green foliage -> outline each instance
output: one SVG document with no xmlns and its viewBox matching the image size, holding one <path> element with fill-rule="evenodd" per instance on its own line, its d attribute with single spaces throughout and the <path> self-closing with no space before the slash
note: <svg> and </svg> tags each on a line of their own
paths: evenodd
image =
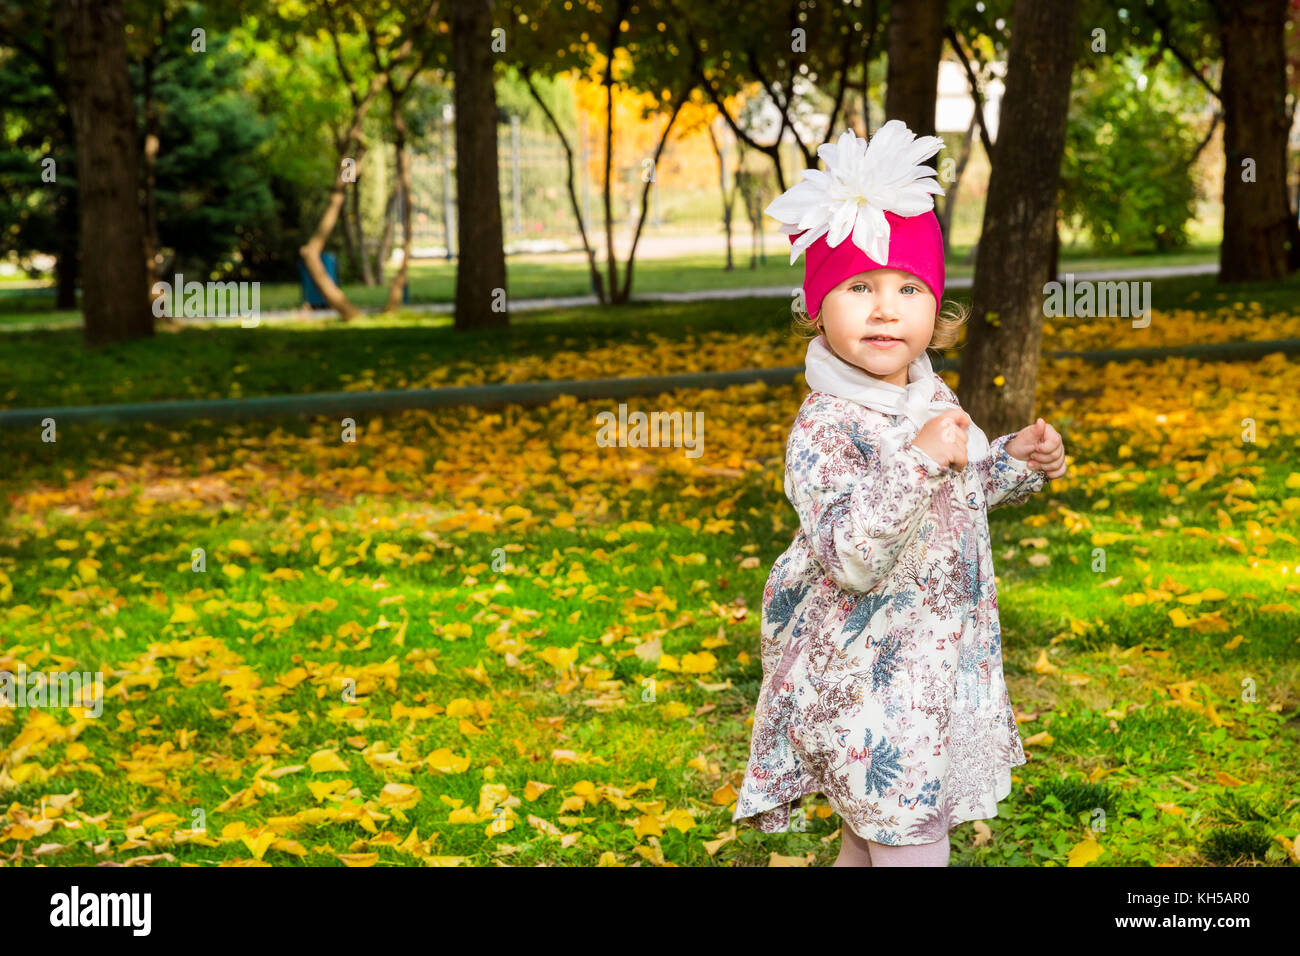
<svg viewBox="0 0 1300 956">
<path fill-rule="evenodd" d="M 207 38 L 206 53 L 190 49 L 190 21 L 180 17 L 170 25 L 160 49 L 170 52 L 156 67 L 154 80 L 160 142 L 155 172 L 160 245 L 175 254 L 174 270 L 215 276 L 233 271 L 239 260 L 238 248 L 248 236 L 267 226 L 275 210 L 259 150 L 271 134 L 271 124 L 256 114 L 251 98 L 240 87 L 248 56 L 231 47 L 229 35 L 214 33 Z M 142 98 L 137 94 L 137 119 L 143 140 L 147 123 Z M 144 88 L 140 64 L 132 65 L 133 88 L 139 92 Z"/>
<path fill-rule="evenodd" d="M 1049 780 L 1036 787 L 1032 800 L 1041 804 L 1051 796 L 1059 800 L 1064 810 L 1070 815 L 1089 814 L 1099 808 L 1104 810 L 1109 817 L 1115 814 L 1118 794 L 1111 787 L 1106 785 L 1075 780 Z"/>
<path fill-rule="evenodd" d="M 1140 60 L 1102 59 L 1092 70 L 1078 73 L 1072 93 L 1062 173 L 1062 210 L 1065 216 L 1088 228 L 1095 252 L 1130 254 L 1143 251 L 1166 251 L 1187 245 L 1187 225 L 1193 216 L 1196 191 L 1191 165 L 1198 143 L 1181 117 L 1195 109 L 1192 89 L 1171 68 L 1145 67 Z M 1164 78 L 1177 75 L 1180 86 Z"/>
<path fill-rule="evenodd" d="M 1260 822 L 1246 825 L 1212 830 L 1201 843 L 1201 853 L 1214 865 L 1229 865 L 1246 860 L 1263 860 L 1272 843 L 1266 828 Z"/>
<path fill-rule="evenodd" d="M 48 83 L 50 64 L 43 66 L 25 54 L 0 49 L 0 102 L 6 105 L 0 120 L 0 257 L 13 253 L 19 262 L 36 273 L 29 260 L 33 253 L 56 255 L 65 241 L 64 232 L 68 223 L 76 224 L 76 199 L 75 150 L 72 140 L 72 121 L 62 102 Z M 27 26 L 21 40 L 31 49 L 40 49 L 44 41 L 41 30 L 49 25 L 36 22 Z M 53 159 L 54 182 L 44 181 L 42 162 Z"/>
</svg>

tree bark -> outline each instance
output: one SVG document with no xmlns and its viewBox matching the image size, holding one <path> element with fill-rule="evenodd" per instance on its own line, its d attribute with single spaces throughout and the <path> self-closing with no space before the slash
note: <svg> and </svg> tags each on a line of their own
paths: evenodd
<svg viewBox="0 0 1300 956">
<path fill-rule="evenodd" d="M 946 187 L 941 210 L 937 212 L 944 246 L 945 262 L 950 257 L 952 248 L 951 233 L 951 224 L 963 175 L 972 151 L 976 127 L 980 120 L 979 110 L 973 110 L 971 121 L 964 136 L 952 183 Z"/>
<path fill-rule="evenodd" d="M 944 30 L 946 0 L 894 0 L 891 4 L 886 92 L 886 120 L 900 119 L 918 136 L 934 135 L 938 74 Z"/>
<path fill-rule="evenodd" d="M 606 60 L 602 84 L 606 95 L 605 156 L 603 175 L 603 203 L 605 230 L 606 262 L 611 303 L 619 303 L 619 281 L 613 234 L 613 213 L 611 196 L 614 128 L 613 100 L 613 65 L 620 35 L 620 23 L 625 17 L 631 0 L 615 0 L 617 5 L 614 16 L 609 19 L 610 27 L 605 54 Z"/>
<path fill-rule="evenodd" d="M 313 234 L 299 250 L 307 270 L 327 304 L 338 312 L 344 322 L 356 317 L 362 313 L 346 296 L 329 275 L 322 262 L 321 254 L 344 208 L 347 182 L 344 178 L 344 159 L 354 159 L 356 169 L 360 168 L 365 149 L 361 144 L 361 131 L 365 115 L 383 83 L 383 77 L 376 74 L 364 95 L 359 98 L 354 108 L 351 126 L 341 142 L 334 182 L 328 202 Z"/>
<path fill-rule="evenodd" d="M 494 60 L 491 44 L 493 0 L 459 0 L 452 6 L 452 41 L 455 82 L 455 137 L 458 202 L 457 229 L 458 253 L 454 327 L 459 330 L 508 326 L 509 320 L 498 170 L 497 117 L 493 70 Z"/>
<path fill-rule="evenodd" d="M 625 267 L 623 285 L 621 289 L 616 289 L 612 299 L 614 304 L 624 304 L 629 300 L 632 284 L 636 250 L 643 227 L 648 207 L 648 197 L 653 179 L 656 175 L 657 165 L 676 119 L 690 94 L 691 88 L 687 85 L 675 102 L 673 111 L 659 140 L 651 164 L 652 178 L 644 181 L 640 203 L 640 212 Z"/>
<path fill-rule="evenodd" d="M 407 136 L 407 126 L 398 104 L 393 105 L 393 119 L 398 187 L 402 200 L 403 255 L 402 260 L 389 285 L 385 311 L 389 313 L 396 312 L 402 304 L 403 291 L 409 275 L 409 263 L 413 247 L 411 189 L 409 158 L 406 146 Z"/>
<path fill-rule="evenodd" d="M 733 209 L 736 192 L 735 185 L 729 192 L 726 185 L 725 156 L 710 122 L 705 128 L 709 135 L 711 144 L 718 162 L 718 171 L 720 194 L 722 201 L 722 214 L 725 237 L 726 261 L 723 271 L 734 271 L 732 243 L 733 237 Z"/>
<path fill-rule="evenodd" d="M 135 119 L 128 75 L 122 0 L 59 0 L 55 14 L 65 43 L 70 94 L 68 103 L 75 123 L 82 256 L 84 333 L 86 345 L 93 347 L 152 336 L 154 331 L 145 266 L 144 223 L 140 206 L 139 183 L 140 160 Z"/>
<path fill-rule="evenodd" d="M 570 144 L 553 112 L 545 102 L 533 83 L 531 74 L 526 65 L 521 65 L 520 71 L 532 97 L 538 104 L 554 130 L 566 153 L 567 173 L 566 186 L 573 212 L 587 260 L 592 287 L 600 304 L 607 304 L 603 278 L 596 262 L 595 254 L 586 231 L 575 185 L 575 170 L 573 149 Z"/>
<path fill-rule="evenodd" d="M 361 208 L 361 176 L 358 168 L 358 178 L 352 185 L 349 204 L 352 235 L 350 250 L 354 251 L 354 270 L 358 272 L 364 287 L 374 287 L 376 283 L 369 258 L 366 254 L 363 222 Z"/>
<path fill-rule="evenodd" d="M 1217 6 L 1222 16 L 1219 27 L 1223 66 L 1221 89 L 1224 117 L 1225 177 L 1223 187 L 1223 237 L 1220 249 L 1220 282 L 1280 279 L 1293 269 L 1288 241 L 1291 213 L 1286 187 L 1287 122 L 1284 35 L 1287 0 L 1236 0 Z M 1252 161 L 1254 169 L 1252 178 L 1243 164 Z"/>
<path fill-rule="evenodd" d="M 62 310 L 73 310 L 77 308 L 76 288 L 78 279 L 79 229 L 79 209 L 75 191 L 69 190 L 65 199 L 60 203 L 58 212 L 59 230 L 59 247 L 56 263 L 56 308 Z"/>
<path fill-rule="evenodd" d="M 378 281 L 383 284 L 386 265 L 391 255 L 393 234 L 395 230 L 396 206 L 400 187 L 394 185 L 391 190 L 385 206 L 384 223 L 379 239 L 374 262 L 374 271 Z"/>
<path fill-rule="evenodd" d="M 145 120 L 145 135 L 143 147 L 144 177 L 144 195 L 143 206 L 145 229 L 145 251 L 147 284 L 150 291 L 151 308 L 154 300 L 153 290 L 160 277 L 160 247 L 156 195 L 156 168 L 161 139 L 161 117 L 155 91 L 155 73 L 164 59 L 163 42 L 168 26 L 165 5 L 158 13 L 155 36 L 144 57 L 142 65 L 143 81 L 142 97 Z M 174 328 L 175 316 L 163 320 Z"/>
<path fill-rule="evenodd" d="M 966 412 L 991 438 L 1024 428 L 1032 419 L 1041 340 L 1044 276 L 1051 258 L 1078 13 L 1079 0 L 1061 0 L 1049 5 L 1035 0 L 1015 0 L 1006 91 L 1002 102 L 996 159 L 992 168 L 979 248 L 996 250 L 996 254 L 979 256 L 972 295 L 972 312 L 962 359 L 958 398 Z"/>
</svg>

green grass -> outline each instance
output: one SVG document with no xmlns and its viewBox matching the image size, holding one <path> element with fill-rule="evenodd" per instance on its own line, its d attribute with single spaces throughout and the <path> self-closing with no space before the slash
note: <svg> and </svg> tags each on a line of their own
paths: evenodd
<svg viewBox="0 0 1300 956">
<path fill-rule="evenodd" d="M 779 287 L 789 283 L 792 287 L 802 280 L 802 258 L 793 268 L 788 262 L 788 244 L 779 247 L 768 237 L 766 260 L 751 270 L 748 244 L 734 247 L 735 269 L 724 272 L 725 257 L 718 254 L 695 254 L 669 258 L 640 258 L 634 265 L 633 295 L 662 292 Z M 507 259 L 507 286 L 509 298 L 518 299 L 587 295 L 593 293 L 586 262 L 558 262 L 541 255 L 519 255 Z M 1084 250 L 1062 250 L 1062 271 L 1090 271 L 1144 266 L 1157 267 L 1218 261 L 1216 246 L 1198 245 L 1176 253 L 1135 256 L 1095 256 Z M 62 323 L 78 320 L 77 311 L 54 311 L 52 288 L 37 295 L 8 292 L 0 296 L 0 325 L 39 322 Z M 444 260 L 414 260 L 410 282 L 411 303 L 450 303 L 455 298 L 455 263 Z M 297 308 L 301 303 L 300 285 L 286 282 L 264 282 L 260 288 L 260 307 L 267 311 Z M 384 305 L 388 289 L 345 282 L 344 290 L 355 304 L 369 309 Z M 969 248 L 959 247 L 950 259 L 948 276 L 970 276 L 973 270 L 965 263 Z M 620 282 L 625 282 L 623 264 L 619 263 Z"/>
<path fill-rule="evenodd" d="M 419 862 L 377 835 L 430 840 L 428 853 L 483 865 L 643 864 L 657 850 L 677 865 L 767 865 L 771 852 L 830 864 L 839 822 L 822 796 L 805 799 L 806 831 L 761 835 L 744 826 L 711 857 L 702 844 L 731 834 L 730 809 L 713 798 L 743 772 L 761 669 L 757 644 L 763 584 L 797 522 L 780 486 L 785 439 L 803 389 L 750 387 L 642 399 L 642 408 L 695 402 L 710 415 L 705 457 L 689 464 L 678 449 L 602 450 L 592 444 L 593 416 L 609 402 L 562 402 L 534 409 L 452 409 L 360 418 L 357 443 L 341 443 L 337 423 L 320 420 L 60 429 L 58 443 L 7 431 L 0 474 L 0 573 L 1 656 L 18 655 L 32 668 L 105 671 L 105 713 L 77 730 L 68 711 L 48 709 L 56 724 L 17 758 L 11 751 L 34 711 L 0 710 L 0 852 L 62 844 L 44 864 L 87 864 L 161 853 L 198 865 L 248 860 L 252 852 L 227 826 L 257 827 L 338 801 L 313 796 L 307 783 L 334 780 L 383 819 L 273 825 L 308 852 L 266 851 L 276 865 L 337 865 L 336 853 L 378 853 L 381 866 Z M 1006 678 L 1024 739 L 1042 733 L 980 846 L 970 823 L 953 830 L 953 865 L 1062 865 L 1092 831 L 1106 851 L 1093 865 L 1287 865 L 1277 836 L 1295 840 L 1300 822 L 1290 758 L 1300 742 L 1296 612 L 1293 574 L 1298 512 L 1280 503 L 1294 496 L 1296 417 L 1273 397 L 1295 393 L 1287 379 L 1242 395 L 1243 363 L 1208 363 L 1176 388 L 1246 403 L 1271 441 L 1266 451 L 1227 446 L 1217 428 L 1197 422 L 1177 435 L 1177 454 L 1134 436 L 1077 434 L 1070 447 L 1072 475 L 1025 503 L 990 515 Z M 415 318 L 348 329 L 191 331 L 89 353 L 74 332 L 19 334 L 7 339 L 0 372 L 35 403 L 200 395 L 240 365 L 244 393 L 330 389 L 371 369 L 379 385 L 397 384 L 415 363 L 452 364 L 616 345 L 628 356 L 708 331 L 784 333 L 789 323 L 782 299 L 524 313 L 508 331 L 463 336 Z M 1231 289 L 1185 278 L 1160 284 L 1157 303 L 1182 302 L 1196 319 L 1237 300 L 1294 309 L 1294 283 Z M 492 784 L 517 797 L 515 828 L 489 837 L 487 822 L 449 823 L 454 802 L 473 808 Z M 78 792 L 64 816 L 81 824 L 22 839 L 14 808 L 35 819 L 52 796 Z M 1120 597 L 1170 582 L 1193 591 L 1220 588 L 1223 601 L 1126 605 Z M 713 653 L 717 663 L 697 681 L 634 653 L 656 638 L 667 655 Z M 299 766 L 321 749 L 336 749 L 348 769 L 262 778 L 258 768 Z M 392 707 L 446 706 L 459 698 L 491 705 L 487 713 L 400 718 Z M 417 786 L 420 802 L 399 812 L 379 800 L 387 783 Z M 471 760 L 463 773 L 434 772 L 424 759 L 442 746 Z M 1193 490 L 1169 459 L 1207 461 L 1206 483 Z M 218 846 L 181 842 L 197 807 Z M 1172 626 L 1170 609 L 1195 617 L 1217 611 L 1226 625 Z M 1145 401 L 1135 382 L 1105 376 L 1123 405 Z M 572 672 L 546 662 L 546 649 L 578 649 Z M 1121 532 L 1098 569 L 1093 532 Z M 498 516 L 476 531 L 443 520 L 482 513 Z M 527 822 L 529 813 L 575 838 L 569 846 Z M 561 810 L 592 784 L 611 798 Z M 343 677 L 359 682 L 355 713 L 340 695 Z M 656 817 L 663 835 L 637 838 L 635 823 Z M 1174 706 L 1172 687 L 1189 680 L 1192 706 Z M 529 781 L 553 785 L 532 801 L 523 794 Z M 408 766 L 366 759 L 369 746 Z M 1248 544 L 1244 555 L 1220 540 L 1226 533 Z M 178 818 L 135 829 L 160 810 Z M 170 621 L 184 603 L 198 620 Z M 200 546 L 207 570 L 189 570 Z M 242 672 L 261 683 L 241 690 Z"/>
<path fill-rule="evenodd" d="M 778 339 L 791 329 L 787 300 L 768 298 L 679 303 L 633 303 L 617 308 L 582 307 L 525 311 L 512 315 L 508 329 L 457 333 L 449 315 L 407 312 L 394 317 L 370 316 L 345 325 L 336 320 L 243 329 L 236 327 L 190 328 L 123 345 L 87 351 L 78 330 L 46 330 L 6 334 L 0 356 L 0 407 L 31 407 L 306 393 L 339 390 L 365 379 L 374 388 L 403 388 L 434 370 L 465 371 L 500 360 L 623 344 L 653 348 L 656 340 L 678 341 L 710 333 L 769 333 Z M 1298 311 L 1300 274 L 1283 282 L 1221 285 L 1208 275 L 1153 280 L 1151 298 L 1159 311 L 1193 310 L 1212 322 L 1215 310 L 1256 301 L 1267 314 Z M 754 353 L 732 368 L 796 363 Z M 951 298 L 968 303 L 969 291 L 957 290 Z M 625 375 L 630 373 L 612 366 L 599 375 Z M 1196 342 L 1195 329 L 1189 329 L 1185 341 Z M 556 377 L 573 377 L 561 370 Z"/>
<path fill-rule="evenodd" d="M 108 668 L 110 686 L 133 672 L 158 672 L 158 686 L 130 685 L 76 736 L 90 753 L 74 760 L 63 738 L 19 762 L 44 768 L 4 793 L 4 803 L 35 815 L 43 796 L 79 791 L 80 830 L 55 830 L 36 841 L 68 844 L 49 864 L 98 863 L 87 843 L 112 843 L 111 860 L 169 851 L 178 862 L 217 863 L 250 858 L 237 836 L 212 847 L 174 841 L 200 807 L 213 838 L 235 822 L 253 828 L 319 805 L 306 783 L 343 779 L 359 805 L 393 782 L 419 787 L 421 801 L 398 814 L 375 801 L 377 831 L 434 840 L 429 852 L 483 865 L 593 865 L 608 851 L 619 863 L 644 863 L 632 824 L 645 815 L 687 810 L 695 825 L 683 832 L 664 822 L 658 848 L 677 865 L 766 865 L 770 852 L 830 863 L 838 820 L 819 796 L 804 801 L 813 814 L 804 832 L 761 835 L 745 827 L 712 858 L 702 843 L 729 833 L 729 811 L 711 799 L 744 765 L 759 678 L 758 617 L 764 577 L 793 534 L 793 514 L 775 483 L 795 388 L 720 392 L 708 465 L 735 451 L 756 467 L 739 477 L 695 474 L 685 497 L 673 449 L 635 453 L 665 470 L 640 487 L 604 464 L 572 474 L 547 461 L 589 430 L 591 403 L 534 410 L 396 415 L 354 448 L 340 447 L 328 424 L 111 428 L 51 445 L 15 447 L 0 495 L 17 506 L 0 541 L 0 563 L 16 589 L 5 620 L 7 650 L 28 655 L 45 646 L 83 669 Z M 1229 474 L 1174 503 L 1148 495 L 1173 469 L 1129 462 L 1150 477 L 1133 491 L 1080 479 L 992 516 L 1007 679 L 1026 737 L 1047 730 L 1054 742 L 1037 747 L 990 825 L 994 840 L 977 848 L 970 823 L 953 831 L 953 865 L 1066 865 L 1066 854 L 1103 820 L 1101 865 L 1279 864 L 1275 832 L 1294 836 L 1300 823 L 1287 756 L 1300 744 L 1294 614 L 1258 613 L 1258 605 L 1287 600 L 1283 577 L 1247 574 L 1239 554 L 1158 525 L 1167 514 L 1213 529 Z M 1224 634 L 1170 629 L 1164 604 L 1128 608 L 1117 599 L 1147 577 L 1227 591 L 1229 600 L 1212 605 L 1234 623 Z M 279 829 L 309 851 L 303 859 L 273 848 L 265 857 L 277 865 L 335 865 L 334 852 L 378 852 L 381 866 L 416 862 L 350 820 Z M 278 740 L 273 767 L 299 765 L 319 749 L 337 749 L 347 771 L 287 774 L 245 806 L 217 807 L 254 785 L 259 739 Z M 515 828 L 492 838 L 479 823 L 449 824 L 450 801 L 476 807 L 484 784 L 503 784 L 519 801 Z M 635 644 L 658 636 L 667 654 L 699 653 L 722 625 L 726 637 L 704 687 L 633 655 Z M 1096 531 L 1151 529 L 1107 548 L 1108 569 L 1095 573 L 1089 541 L 1040 519 L 1062 506 L 1091 516 Z M 442 516 L 510 503 L 533 509 L 538 523 L 480 531 L 437 529 Z M 491 703 L 487 718 L 439 716 L 413 720 L 391 716 L 392 705 L 445 705 L 458 698 Z M 221 674 L 250 668 L 266 689 L 301 665 L 315 676 L 271 698 L 219 684 Z M 584 782 L 623 790 L 643 782 L 634 807 L 601 802 L 562 813 L 560 803 L 586 791 Z M 1229 726 L 1166 702 L 1165 685 L 1189 679 Z M 1255 480 L 1258 502 L 1280 501 L 1292 463 L 1272 460 Z M 542 650 L 578 647 L 578 687 L 565 691 Z M 472 758 L 465 773 L 434 773 L 421 761 L 440 746 Z M 533 671 L 511 667 L 487 639 L 509 619 L 521 661 Z M 355 724 L 323 666 L 360 681 Z M 205 634 L 221 646 L 157 658 L 149 649 Z M 679 524 L 723 510 L 735 525 L 708 535 Z M 578 837 L 567 849 L 524 822 L 530 813 Z M 407 770 L 365 760 L 363 748 L 406 754 Z M 101 564 L 95 582 L 77 581 L 74 562 L 94 552 Z M 1051 565 L 1032 567 L 1027 537 L 1047 537 Z M 187 481 L 226 481 L 235 497 L 185 491 Z M 180 481 L 178 497 L 143 507 L 169 474 Z M 180 820 L 133 831 L 146 813 L 172 811 Z M 68 495 L 39 506 L 21 496 L 41 486 Z M 1240 675 L 1250 675 L 1262 690 L 1256 703 L 1241 700 Z M 334 557 L 321 565 L 315 535 L 328 526 Z M 197 623 L 167 623 L 178 603 L 196 608 Z M 1045 647 L 1060 673 L 1039 675 L 1033 663 Z M 471 634 L 451 640 L 438 629 L 453 621 L 470 625 Z M 1276 531 L 1298 531 L 1294 514 L 1281 521 L 1256 514 Z M 207 549 L 206 573 L 188 569 L 193 547 Z M 535 801 L 521 796 L 531 780 L 554 785 Z M 0 749 L 12 745 L 18 725 L 0 722 Z M 555 527 L 553 513 L 577 512 L 574 528 Z M 267 622 L 287 609 L 296 619 L 284 631 Z M 423 673 L 413 652 L 433 656 L 437 674 Z M 509 566 L 493 570 L 496 549 L 510 545 Z M 274 568 L 300 572 L 295 581 L 264 578 Z M 378 674 L 387 661 L 400 669 L 391 687 Z M 622 521 L 646 521 L 651 528 L 613 533 Z M 379 544 L 400 546 L 401 557 L 379 559 Z M 529 443 L 529 462 L 513 461 L 516 443 Z M 574 752 L 582 763 L 553 760 L 555 750 Z M 425 452 L 425 462 L 403 461 L 406 448 Z M 1216 781 L 1218 771 L 1246 782 L 1238 787 Z M 1221 646 L 1236 632 L 1245 639 L 1231 652 Z M 258 720 L 235 732 L 240 713 Z"/>
</svg>

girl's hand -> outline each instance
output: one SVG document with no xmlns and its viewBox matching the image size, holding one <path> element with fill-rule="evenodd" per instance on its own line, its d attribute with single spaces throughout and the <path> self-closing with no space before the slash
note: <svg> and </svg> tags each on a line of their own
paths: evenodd
<svg viewBox="0 0 1300 956">
<path fill-rule="evenodd" d="M 943 412 L 926 422 L 913 439 L 912 445 L 919 448 L 937 463 L 960 471 L 967 466 L 967 428 L 972 423 L 967 413 L 958 408 Z"/>
<path fill-rule="evenodd" d="M 1027 460 L 1029 468 L 1043 471 L 1048 478 L 1060 478 L 1066 473 L 1065 456 L 1062 439 L 1057 431 L 1040 417 L 1035 423 L 1019 431 L 1005 446 L 1007 453 L 1020 460 Z"/>
</svg>

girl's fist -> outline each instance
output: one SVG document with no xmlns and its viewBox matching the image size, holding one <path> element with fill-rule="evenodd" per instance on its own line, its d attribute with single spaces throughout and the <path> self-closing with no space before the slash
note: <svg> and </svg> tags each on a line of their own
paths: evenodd
<svg viewBox="0 0 1300 956">
<path fill-rule="evenodd" d="M 1018 432 L 1006 445 L 1007 453 L 1018 459 L 1028 461 L 1028 468 L 1041 471 L 1049 478 L 1060 478 L 1066 473 L 1065 454 L 1061 437 L 1057 431 L 1040 417 L 1034 424 Z"/>
<path fill-rule="evenodd" d="M 943 412 L 926 422 L 913 439 L 912 445 L 919 448 L 937 463 L 960 471 L 967 466 L 967 429 L 972 420 L 962 409 L 951 409 Z"/>
</svg>

